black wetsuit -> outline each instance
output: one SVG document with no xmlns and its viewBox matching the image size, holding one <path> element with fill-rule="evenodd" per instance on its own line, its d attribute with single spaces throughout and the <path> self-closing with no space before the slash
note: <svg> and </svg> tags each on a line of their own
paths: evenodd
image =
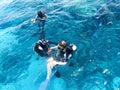
<svg viewBox="0 0 120 90">
<path fill-rule="evenodd" d="M 38 52 L 38 55 L 42 56 L 40 57 L 48 56 L 48 52 L 47 54 L 49 46 L 49 42 L 46 42 L 41 40 L 37 42 L 34 47 L 34 50 L 37 54 Z M 40 50 L 39 47 L 40 46 L 43 50 Z"/>
<path fill-rule="evenodd" d="M 67 45 L 66 48 L 66 61 L 67 61 L 70 54 L 73 54 L 73 50 L 71 45 Z"/>
<path fill-rule="evenodd" d="M 36 18 L 36 20 L 38 23 L 39 30 L 44 30 L 45 20 L 41 20 L 44 16 L 46 19 L 46 15 L 41 12 L 40 16 L 39 13 Z"/>
</svg>

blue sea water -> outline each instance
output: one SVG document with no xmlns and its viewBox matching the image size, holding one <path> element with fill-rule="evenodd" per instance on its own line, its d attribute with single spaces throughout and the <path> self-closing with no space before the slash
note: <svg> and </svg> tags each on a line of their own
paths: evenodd
<svg viewBox="0 0 120 90">
<path fill-rule="evenodd" d="M 0 90 L 59 90 L 120 90 L 120 0 L 4 0 L 0 2 Z M 61 40 L 65 40 L 68 42 L 73 43 L 77 45 L 77 50 L 71 59 L 71 62 L 73 62 L 73 68 L 67 65 L 58 67 L 61 76 L 62 77 L 58 78 L 54 76 L 46 83 L 45 80 L 47 74 L 47 70 L 46 66 L 47 62 L 46 58 L 42 57 L 39 57 L 39 60 L 35 60 L 38 56 L 33 50 L 34 43 L 38 40 L 40 36 L 38 28 L 37 23 L 33 24 L 30 19 L 35 17 L 38 10 L 42 10 L 46 11 L 47 17 L 45 28 L 46 39 L 48 39 L 52 41 L 57 42 Z"/>
</svg>

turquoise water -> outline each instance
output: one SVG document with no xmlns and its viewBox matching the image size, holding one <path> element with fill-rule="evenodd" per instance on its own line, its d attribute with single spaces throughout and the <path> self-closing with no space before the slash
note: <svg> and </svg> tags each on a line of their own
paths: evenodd
<svg viewBox="0 0 120 90">
<path fill-rule="evenodd" d="M 0 48 L 0 90 L 44 90 L 42 89 L 51 90 L 120 90 L 120 0 L 5 0 L 0 2 Z M 34 18 L 38 10 L 42 10 L 46 11 L 47 17 L 48 17 L 46 21 L 45 28 L 46 39 L 48 39 L 52 41 L 57 42 L 63 39 L 69 42 L 76 44 L 78 48 L 71 60 L 74 64 L 73 68 L 67 65 L 58 67 L 61 77 L 59 78 L 53 76 L 47 84 L 44 82 L 47 74 L 46 66 L 47 62 L 46 63 L 46 58 L 39 57 L 39 61 L 35 59 L 38 57 L 33 50 L 34 43 L 38 40 L 40 36 L 38 28 L 36 23 L 34 24 L 30 22 L 31 18 Z"/>
</svg>

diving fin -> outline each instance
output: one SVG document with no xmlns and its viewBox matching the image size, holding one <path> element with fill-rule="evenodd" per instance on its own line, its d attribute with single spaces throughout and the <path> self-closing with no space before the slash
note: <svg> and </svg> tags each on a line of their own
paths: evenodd
<svg viewBox="0 0 120 90">
<path fill-rule="evenodd" d="M 61 76 L 59 71 L 58 70 L 55 72 L 55 76 L 59 78 L 61 77 L 59 76 Z"/>
</svg>

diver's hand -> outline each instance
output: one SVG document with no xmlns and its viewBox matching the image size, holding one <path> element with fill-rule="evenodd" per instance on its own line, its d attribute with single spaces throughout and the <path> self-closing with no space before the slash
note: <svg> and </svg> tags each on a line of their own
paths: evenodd
<svg viewBox="0 0 120 90">
<path fill-rule="evenodd" d="M 50 54 L 52 51 L 52 49 L 48 48 L 48 52 L 46 53 Z"/>
<path fill-rule="evenodd" d="M 68 57 L 69 60 L 72 56 L 72 55 L 71 53 Z"/>
<path fill-rule="evenodd" d="M 35 19 L 31 19 L 32 23 L 35 23 Z"/>
</svg>

